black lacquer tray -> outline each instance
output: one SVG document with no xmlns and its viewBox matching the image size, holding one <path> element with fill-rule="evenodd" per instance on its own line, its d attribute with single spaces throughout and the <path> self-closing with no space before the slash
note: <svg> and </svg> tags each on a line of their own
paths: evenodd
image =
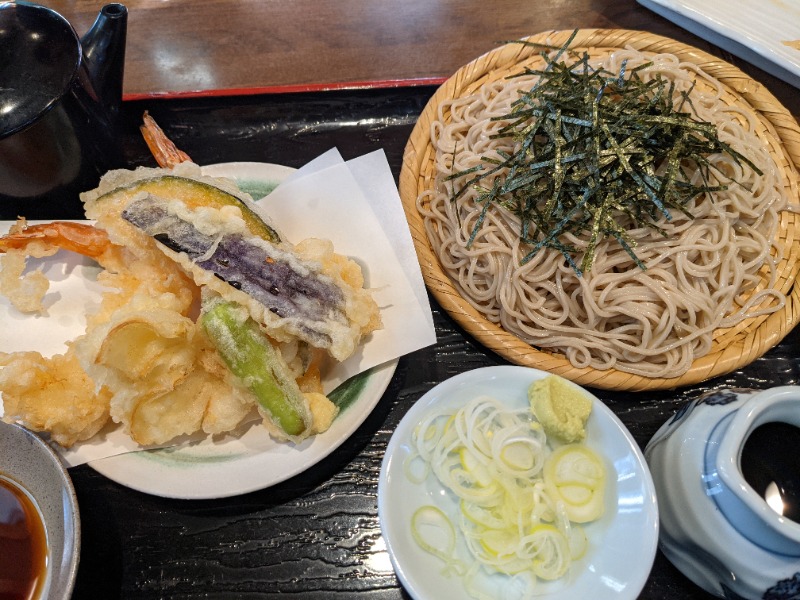
<svg viewBox="0 0 800 600">
<path fill-rule="evenodd" d="M 221 500 L 181 501 L 149 496 L 117 485 L 85 465 L 70 470 L 78 496 L 82 526 L 82 550 L 74 600 L 114 599 L 263 598 L 394 600 L 409 597 L 397 582 L 381 536 L 376 507 L 378 470 L 392 432 L 407 410 L 430 388 L 453 375 L 478 367 L 509 364 L 465 333 L 432 299 L 438 344 L 401 358 L 392 381 L 373 413 L 339 450 L 306 472 L 269 489 Z M 272 162 L 297 168 L 335 145 L 346 159 L 383 148 L 396 179 L 399 174 L 404 148 L 418 115 L 435 90 L 431 87 L 398 88 L 257 96 L 226 96 L 124 102 L 122 143 L 129 166 L 155 165 L 137 130 L 143 111 L 148 109 L 171 138 L 199 164 L 238 161 Z M 619 416 L 641 447 L 682 404 L 708 390 L 731 386 L 763 389 L 777 385 L 796 384 L 800 379 L 799 336 L 793 331 L 773 350 L 744 369 L 699 385 L 674 391 L 616 393 L 603 390 L 591 390 Z M 711 598 L 681 574 L 659 553 L 641 599 Z M 1 213 L 0 218 L 9 219 L 17 215 Z"/>
</svg>

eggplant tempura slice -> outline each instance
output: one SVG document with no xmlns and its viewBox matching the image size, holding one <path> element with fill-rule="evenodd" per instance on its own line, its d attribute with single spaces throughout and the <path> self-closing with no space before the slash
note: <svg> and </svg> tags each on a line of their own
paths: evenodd
<svg viewBox="0 0 800 600">
<path fill-rule="evenodd" d="M 266 325 L 267 332 L 280 341 L 284 341 L 283 329 L 316 347 L 328 350 L 334 358 L 341 360 L 351 354 L 360 337 L 381 326 L 377 306 L 363 287 L 364 280 L 360 269 L 356 263 L 334 253 L 330 242 L 307 240 L 293 248 L 282 240 L 277 231 L 258 216 L 248 195 L 242 193 L 232 181 L 220 179 L 202 182 L 192 178 L 163 175 L 154 179 L 136 182 L 132 187 L 163 199 L 180 199 L 189 209 L 234 206 L 240 209 L 247 228 L 256 237 L 235 235 L 214 239 L 176 215 L 166 215 L 163 204 L 152 199 L 129 207 L 123 213 L 123 218 L 144 230 L 166 247 L 200 265 L 204 271 L 189 269 L 198 283 L 210 287 L 227 299 L 225 287 L 207 278 L 209 272 L 246 294 L 233 299 L 247 306 L 253 318 Z M 190 157 L 173 143 L 146 110 L 140 130 L 159 167 L 175 170 L 195 168 Z M 341 334 L 342 324 L 351 330 L 344 338 L 355 338 L 355 343 L 345 342 Z M 294 265 L 296 257 L 303 258 L 303 263 Z M 296 256 L 283 252 L 288 249 L 293 250 Z M 264 313 L 264 306 L 276 316 Z M 283 246 L 280 252 L 275 252 L 275 246 Z M 256 300 L 255 304 L 248 303 L 248 297 Z M 261 238 L 268 244 L 262 244 L 256 238 Z"/>
<path fill-rule="evenodd" d="M 104 176 L 96 190 L 82 195 L 87 217 L 95 219 L 116 244 L 145 247 L 155 243 L 161 251 L 180 265 L 201 286 L 212 290 L 225 299 L 243 306 L 271 337 L 281 342 L 298 338 L 315 347 L 325 349 L 337 360 L 344 360 L 353 352 L 363 336 L 380 326 L 378 308 L 368 291 L 364 289 L 360 268 L 355 263 L 335 254 L 329 242 L 304 242 L 295 246 L 283 240 L 274 227 L 260 219 L 252 207 L 252 200 L 228 180 L 205 177 L 194 163 L 181 163 L 171 170 L 143 168 L 132 171 L 113 171 Z M 218 202 L 222 194 L 236 198 L 235 202 Z"/>
</svg>

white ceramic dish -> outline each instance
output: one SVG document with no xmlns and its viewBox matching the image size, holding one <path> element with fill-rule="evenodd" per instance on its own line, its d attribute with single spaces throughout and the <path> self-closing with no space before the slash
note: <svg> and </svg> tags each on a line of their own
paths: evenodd
<svg viewBox="0 0 800 600">
<path fill-rule="evenodd" d="M 591 547 L 562 580 L 554 582 L 539 582 L 538 592 L 544 597 L 632 600 L 638 597 L 652 568 L 658 540 L 658 513 L 654 485 L 643 456 L 635 441 L 619 419 L 598 399 L 594 398 L 594 408 L 588 424 L 587 444 L 603 456 L 610 476 L 606 492 L 606 510 L 603 517 L 585 528 Z M 412 514 L 422 505 L 436 504 L 457 523 L 457 504 L 439 487 L 429 481 L 423 484 L 412 483 L 405 474 L 403 464 L 409 454 L 411 435 L 421 416 L 434 406 L 456 407 L 479 395 L 490 395 L 512 406 L 526 406 L 528 385 L 549 374 L 533 369 L 513 365 L 478 369 L 455 376 L 438 385 L 420 398 L 404 417 L 391 438 L 381 468 L 378 490 L 378 510 L 381 528 L 395 570 L 404 587 L 415 600 L 465 600 L 469 597 L 460 580 L 446 577 L 441 572 L 443 563 L 420 549 L 412 538 L 410 524 Z M 500 590 L 497 597 L 507 597 Z"/>
<path fill-rule="evenodd" d="M 76 577 L 80 552 L 80 520 L 77 501 L 72 483 L 59 458 L 52 449 L 37 436 L 20 426 L 0 422 L 0 474 L 9 478 L 26 490 L 34 500 L 44 520 L 49 555 L 47 573 L 42 595 L 42 600 L 69 600 Z M 0 557 L 2 561 L 12 557 Z"/>
<path fill-rule="evenodd" d="M 800 0 L 638 0 L 641 4 L 693 33 L 797 87 L 800 87 Z"/>
<path fill-rule="evenodd" d="M 232 496 L 265 488 L 285 480 L 315 465 L 342 444 L 364 421 L 383 395 L 397 366 L 395 359 L 374 368 L 341 385 L 334 394 L 340 405 L 340 413 L 328 431 L 296 445 L 274 442 L 263 427 L 253 426 L 235 435 L 210 438 L 169 448 L 120 454 L 88 462 L 90 466 L 113 481 L 140 491 L 164 497 L 191 499 L 206 499 Z M 50 304 L 48 318 L 22 317 L 0 301 L 0 318 L 5 325 L 0 332 L 0 346 L 4 351 L 37 350 L 47 355 L 66 350 L 65 342 L 84 332 L 86 307 L 97 302 L 101 291 L 94 281 L 99 268 L 91 261 L 66 252 L 39 261 L 52 284 L 46 301 Z M 260 163 L 226 163 L 204 167 L 205 174 L 235 178 L 241 189 L 258 199 L 266 195 L 295 170 L 285 166 Z M 11 223 L 0 223 L 0 231 L 5 231 Z"/>
</svg>

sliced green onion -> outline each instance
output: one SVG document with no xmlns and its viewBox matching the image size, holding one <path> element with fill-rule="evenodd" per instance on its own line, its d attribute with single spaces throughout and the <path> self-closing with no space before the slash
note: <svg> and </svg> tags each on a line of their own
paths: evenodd
<svg viewBox="0 0 800 600">
<path fill-rule="evenodd" d="M 529 406 L 519 410 L 506 408 L 499 400 L 484 396 L 473 399 L 456 410 L 430 412 L 424 417 L 412 436 L 412 452 L 408 459 L 425 463 L 429 470 L 406 468 L 406 475 L 413 481 L 420 483 L 420 470 L 430 474 L 457 500 L 460 513 L 454 521 L 438 507 L 424 506 L 416 511 L 412 519 L 412 532 L 420 547 L 444 561 L 446 571 L 463 575 L 465 588 L 475 598 L 492 597 L 493 590 L 484 590 L 479 577 L 484 573 L 509 575 L 508 584 L 530 590 L 537 579 L 552 580 L 565 576 L 572 561 L 584 556 L 589 543 L 583 530 L 576 522 L 586 522 L 602 515 L 605 469 L 601 459 L 584 444 L 573 444 L 552 449 L 548 445 L 544 429 L 535 419 Z M 456 556 L 457 536 L 463 540 L 472 560 L 468 567 Z"/>
<path fill-rule="evenodd" d="M 464 565 L 455 557 L 456 534 L 453 524 L 447 516 L 437 506 L 425 505 L 416 510 L 412 517 L 411 526 L 412 537 L 421 548 L 428 553 L 441 559 L 445 564 L 444 573 L 454 572 L 459 575 L 463 575 L 465 571 Z"/>
</svg>

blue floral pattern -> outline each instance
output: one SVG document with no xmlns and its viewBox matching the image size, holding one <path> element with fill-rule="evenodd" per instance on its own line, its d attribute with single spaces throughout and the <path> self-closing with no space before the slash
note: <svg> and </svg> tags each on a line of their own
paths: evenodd
<svg viewBox="0 0 800 600">
<path fill-rule="evenodd" d="M 673 425 L 682 419 L 690 410 L 694 406 L 696 401 L 692 400 L 687 402 L 683 404 L 680 408 L 674 415 L 670 421 L 670 426 Z"/>
<path fill-rule="evenodd" d="M 685 417 L 696 407 L 704 404 L 712 406 L 723 406 L 732 403 L 739 399 L 739 394 L 745 394 L 754 392 L 755 390 L 744 388 L 730 388 L 732 389 L 715 390 L 706 392 L 696 399 L 689 401 L 682 405 L 669 422 L 670 425 L 673 425 Z"/>
<path fill-rule="evenodd" d="M 738 395 L 736 391 L 732 390 L 720 390 L 716 391 L 708 392 L 700 397 L 697 404 L 718 405 L 726 405 L 735 401 L 738 399 Z"/>
<path fill-rule="evenodd" d="M 765 592 L 763 596 L 763 600 L 800 600 L 800 571 L 791 578 L 779 581 L 777 584 Z"/>
</svg>

